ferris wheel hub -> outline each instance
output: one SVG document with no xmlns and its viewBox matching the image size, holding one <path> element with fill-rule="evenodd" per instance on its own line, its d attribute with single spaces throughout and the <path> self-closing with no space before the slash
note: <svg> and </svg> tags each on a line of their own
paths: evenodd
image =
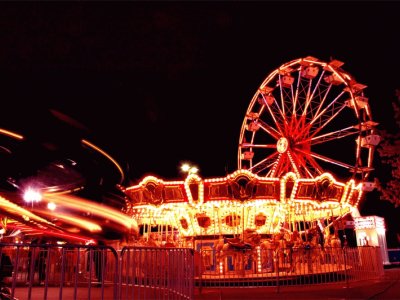
<svg viewBox="0 0 400 300">
<path fill-rule="evenodd" d="M 289 144 L 288 140 L 284 137 L 281 137 L 277 142 L 277 150 L 279 153 L 283 153 L 286 152 Z"/>
</svg>

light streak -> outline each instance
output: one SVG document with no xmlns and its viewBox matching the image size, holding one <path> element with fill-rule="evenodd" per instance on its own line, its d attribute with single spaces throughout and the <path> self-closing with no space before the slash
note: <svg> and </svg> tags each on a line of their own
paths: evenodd
<svg viewBox="0 0 400 300">
<path fill-rule="evenodd" d="M 124 180 L 125 176 L 123 171 L 122 169 L 116 161 L 111 156 L 101 149 L 95 145 L 84 139 L 81 140 L 81 141 L 84 145 L 88 146 L 93 149 L 97 151 L 101 154 L 103 155 L 111 161 L 116 167 L 120 173 L 121 174 L 120 185 Z"/>
<path fill-rule="evenodd" d="M 111 220 L 122 225 L 128 229 L 132 229 L 138 232 L 137 222 L 130 217 L 123 213 L 108 206 L 104 206 L 95 202 L 78 197 L 70 195 L 61 195 L 57 194 L 53 195 L 49 194 L 45 194 L 43 198 L 47 201 L 52 202 L 62 207 L 72 208 L 76 210 L 85 212 L 89 212 L 93 215 L 98 216 L 102 218 Z"/>
<path fill-rule="evenodd" d="M 56 226 L 53 224 L 45 219 L 40 217 L 33 213 L 27 210 L 8 200 L 0 196 L 0 205 L 1 209 L 6 211 L 16 216 L 21 217 L 25 220 L 28 221 L 35 221 L 47 224 L 52 226 Z"/>
<path fill-rule="evenodd" d="M 0 133 L 5 135 L 21 140 L 25 138 L 23 136 L 13 132 L 0 128 Z"/>
<path fill-rule="evenodd" d="M 41 214 L 44 214 L 50 217 L 53 217 L 58 219 L 67 221 L 70 224 L 72 224 L 80 228 L 83 228 L 91 232 L 101 232 L 102 230 L 101 226 L 96 223 L 93 222 L 83 218 L 76 217 L 71 215 L 59 213 L 56 213 L 53 211 L 36 210 Z"/>
</svg>

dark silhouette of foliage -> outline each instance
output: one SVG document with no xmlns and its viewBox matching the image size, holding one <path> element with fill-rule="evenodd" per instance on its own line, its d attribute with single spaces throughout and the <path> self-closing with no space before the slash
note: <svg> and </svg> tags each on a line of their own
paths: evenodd
<svg viewBox="0 0 400 300">
<path fill-rule="evenodd" d="M 387 180 L 376 181 L 378 182 L 377 188 L 381 193 L 381 199 L 392 202 L 396 207 L 400 206 L 400 129 L 400 88 L 396 92 L 397 99 L 394 100 L 392 104 L 393 108 L 396 126 L 394 132 L 390 132 L 386 130 L 379 131 L 382 137 L 382 141 L 377 149 L 382 163 L 389 166 L 391 173 Z"/>
</svg>

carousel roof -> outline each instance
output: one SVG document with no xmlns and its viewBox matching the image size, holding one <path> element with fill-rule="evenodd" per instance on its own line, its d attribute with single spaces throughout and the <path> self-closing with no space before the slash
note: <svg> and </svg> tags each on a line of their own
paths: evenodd
<svg viewBox="0 0 400 300">
<path fill-rule="evenodd" d="M 279 230 L 284 223 L 290 220 L 294 222 L 318 220 L 327 216 L 340 216 L 357 208 L 363 192 L 363 183 L 357 183 L 352 179 L 344 183 L 337 180 L 329 173 L 324 173 L 314 179 L 304 178 L 298 178 L 296 174 L 291 172 L 279 178 L 264 177 L 254 174 L 248 170 L 238 170 L 224 177 L 203 179 L 195 174 L 189 174 L 183 181 L 166 181 L 153 176 L 147 176 L 138 184 L 124 189 L 127 196 L 127 208 L 126 213 L 135 217 L 139 224 L 169 224 L 174 225 L 189 235 L 194 234 L 204 234 L 203 228 L 209 228 L 208 234 L 223 233 L 228 233 L 238 227 L 252 228 L 265 233 Z M 246 208 L 245 212 L 240 209 Z"/>
</svg>

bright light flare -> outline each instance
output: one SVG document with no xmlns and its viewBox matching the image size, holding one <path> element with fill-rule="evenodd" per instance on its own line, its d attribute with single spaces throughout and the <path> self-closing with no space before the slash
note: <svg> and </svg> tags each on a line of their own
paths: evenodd
<svg viewBox="0 0 400 300">
<path fill-rule="evenodd" d="M 195 174 L 199 171 L 197 167 L 193 167 L 189 170 L 189 174 Z"/>
<path fill-rule="evenodd" d="M 192 174 L 196 174 L 199 170 L 198 168 L 194 166 L 190 166 L 190 165 L 186 163 L 182 165 L 181 168 L 182 171 L 189 174 L 189 175 Z"/>
<path fill-rule="evenodd" d="M 54 211 L 56 208 L 57 207 L 55 203 L 54 202 L 50 202 L 47 204 L 47 208 L 52 211 Z"/>
<path fill-rule="evenodd" d="M 37 190 L 30 188 L 28 188 L 24 193 L 23 198 L 25 201 L 30 203 L 35 202 L 40 202 L 42 199 L 42 194 Z"/>
<path fill-rule="evenodd" d="M 184 164 L 181 166 L 181 170 L 184 172 L 188 172 L 190 169 L 190 165 L 188 164 Z"/>
</svg>

